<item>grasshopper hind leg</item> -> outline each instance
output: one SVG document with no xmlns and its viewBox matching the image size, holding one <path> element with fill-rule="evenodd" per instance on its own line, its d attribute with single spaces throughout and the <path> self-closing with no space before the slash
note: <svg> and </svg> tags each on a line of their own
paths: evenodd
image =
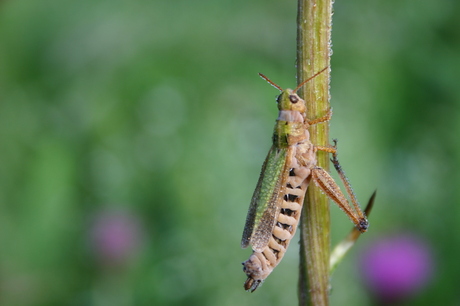
<svg viewBox="0 0 460 306">
<path fill-rule="evenodd" d="M 312 178 L 316 185 L 331 199 L 344 211 L 356 226 L 360 232 L 365 232 L 368 228 L 368 222 L 365 215 L 362 211 L 357 200 L 350 183 L 338 161 L 337 154 L 337 140 L 333 140 L 335 145 L 331 147 L 315 146 L 315 150 L 325 151 L 332 154 L 332 158 L 331 160 L 335 167 L 350 199 L 351 199 L 352 205 L 348 201 L 338 185 L 330 175 L 322 167 L 315 167 L 312 171 Z"/>
</svg>

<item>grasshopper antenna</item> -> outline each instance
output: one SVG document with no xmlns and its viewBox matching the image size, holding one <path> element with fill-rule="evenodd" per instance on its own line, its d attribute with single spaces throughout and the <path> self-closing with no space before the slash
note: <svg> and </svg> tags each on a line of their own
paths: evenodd
<svg viewBox="0 0 460 306">
<path fill-rule="evenodd" d="M 327 66 L 309 78 L 298 85 L 297 88 L 292 92 L 294 93 L 298 92 L 296 91 L 298 90 L 304 85 L 311 80 L 323 72 L 330 67 L 328 66 Z M 271 84 L 271 81 L 270 82 L 267 78 L 267 82 L 268 80 Z M 272 85 L 276 86 L 273 83 L 272 84 Z"/>
<path fill-rule="evenodd" d="M 282 92 L 283 90 L 283 89 L 272 81 L 267 77 L 261 73 L 259 73 L 260 78 L 261 77 L 274 87 L 278 89 L 278 90 Z"/>
</svg>

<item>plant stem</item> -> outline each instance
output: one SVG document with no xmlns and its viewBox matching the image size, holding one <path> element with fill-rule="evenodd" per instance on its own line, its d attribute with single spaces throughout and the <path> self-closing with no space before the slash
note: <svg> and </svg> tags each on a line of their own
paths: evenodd
<svg viewBox="0 0 460 306">
<path fill-rule="evenodd" d="M 319 189 L 311 184 L 306 195 L 301 220 L 301 239 L 300 262 L 299 291 L 299 305 L 328 305 L 329 285 L 330 228 L 329 205 L 327 196 L 321 193 Z M 297 39 L 297 82 L 301 82 L 330 64 L 330 46 L 332 10 L 332 0 L 299 0 L 297 22 L 298 26 Z M 325 115 L 330 108 L 329 101 L 329 68 L 323 73 L 319 75 L 302 87 L 299 91 L 307 103 L 307 117 L 311 119 L 318 118 Z M 316 145 L 328 145 L 329 128 L 328 124 L 319 124 L 311 127 L 310 132 L 311 142 Z M 319 166 L 327 170 L 329 165 L 329 158 L 325 152 L 318 152 L 317 157 Z"/>
</svg>

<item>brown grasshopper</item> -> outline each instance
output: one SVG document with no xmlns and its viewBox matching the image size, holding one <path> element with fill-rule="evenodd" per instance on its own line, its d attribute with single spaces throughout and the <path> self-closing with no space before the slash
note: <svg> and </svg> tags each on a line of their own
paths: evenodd
<svg viewBox="0 0 460 306">
<path fill-rule="evenodd" d="M 306 103 L 296 93 L 303 85 L 327 69 L 327 67 L 303 82 L 294 90 L 288 89 L 284 90 L 260 73 L 260 76 L 281 92 L 277 99 L 279 113 L 274 129 L 273 144 L 264 162 L 258 182 L 252 198 L 248 213 L 241 243 L 243 248 L 251 245 L 253 252 L 249 259 L 243 263 L 243 269 L 247 276 L 244 288 L 253 292 L 268 276 L 279 263 L 283 257 L 294 234 L 298 225 L 305 194 L 311 180 L 345 212 L 360 232 L 365 232 L 368 227 L 368 222 L 358 203 L 350 184 L 341 168 L 337 159 L 336 140 L 334 146 L 317 146 L 311 143 L 308 128 L 313 125 L 329 121 L 332 114 L 331 110 L 321 118 L 310 120 L 306 117 Z M 316 151 L 324 151 L 332 154 L 332 161 L 339 174 L 353 205 L 351 205 L 334 180 L 327 171 L 317 165 Z"/>
</svg>

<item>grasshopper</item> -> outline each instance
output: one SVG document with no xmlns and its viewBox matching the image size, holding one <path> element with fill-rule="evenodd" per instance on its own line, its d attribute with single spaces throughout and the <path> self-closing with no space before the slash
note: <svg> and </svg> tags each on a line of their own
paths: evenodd
<svg viewBox="0 0 460 306">
<path fill-rule="evenodd" d="M 318 146 L 311 143 L 308 128 L 313 125 L 329 121 L 332 115 L 331 109 L 325 116 L 311 120 L 306 117 L 306 102 L 295 93 L 306 83 L 327 69 L 326 67 L 300 84 L 295 90 L 288 89 L 284 90 L 263 75 L 258 74 L 281 92 L 277 99 L 279 114 L 275 125 L 273 137 L 273 144 L 264 162 L 258 182 L 251 201 L 241 242 L 242 249 L 251 244 L 253 252 L 249 259 L 243 263 L 243 270 L 247 276 L 244 288 L 253 292 L 269 275 L 282 259 L 294 234 L 298 225 L 305 194 L 311 180 L 345 212 L 361 233 L 365 232 L 368 227 L 368 222 L 337 159 L 337 144 L 334 139 L 334 146 Z M 317 165 L 316 151 L 324 151 L 332 154 L 332 161 L 351 199 L 353 207 L 349 202 L 337 184 L 327 171 Z"/>
</svg>

